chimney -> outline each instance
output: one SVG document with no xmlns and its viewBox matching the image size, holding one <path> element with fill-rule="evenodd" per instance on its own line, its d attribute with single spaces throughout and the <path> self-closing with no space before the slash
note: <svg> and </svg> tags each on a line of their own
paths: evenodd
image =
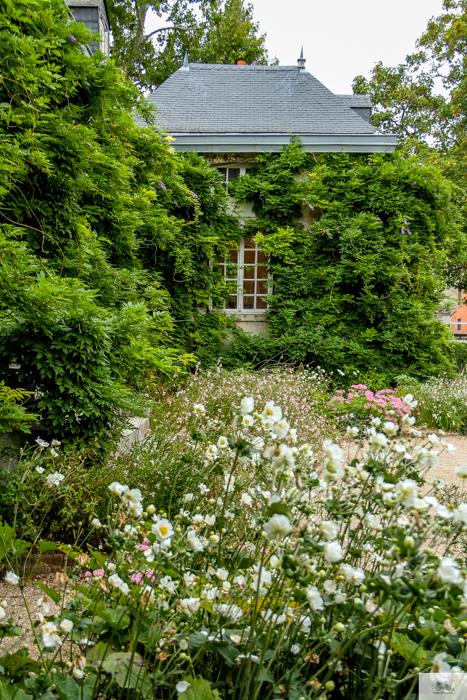
<svg viewBox="0 0 467 700">
<path fill-rule="evenodd" d="M 246 65 L 246 64 L 245 60 L 241 59 L 237 61 L 237 65 Z"/>
</svg>

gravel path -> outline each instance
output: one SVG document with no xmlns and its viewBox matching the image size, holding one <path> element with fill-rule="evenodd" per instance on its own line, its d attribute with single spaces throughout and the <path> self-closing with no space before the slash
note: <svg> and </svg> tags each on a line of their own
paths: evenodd
<svg viewBox="0 0 467 700">
<path fill-rule="evenodd" d="M 467 485 L 464 480 L 459 478 L 454 471 L 454 467 L 467 464 L 467 436 L 460 436 L 456 434 L 446 434 L 445 438 L 447 442 L 452 443 L 456 449 L 452 454 L 445 451 L 440 455 L 438 466 L 431 469 L 430 474 L 433 478 L 443 479 L 447 485 L 456 485 L 465 490 L 467 495 Z"/>
</svg>

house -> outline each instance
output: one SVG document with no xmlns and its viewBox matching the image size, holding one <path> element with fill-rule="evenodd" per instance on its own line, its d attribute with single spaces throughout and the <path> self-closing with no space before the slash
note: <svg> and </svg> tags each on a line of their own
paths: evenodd
<svg viewBox="0 0 467 700">
<path fill-rule="evenodd" d="M 253 167 L 258 153 L 279 151 L 289 143 L 292 135 L 299 136 L 305 149 L 316 154 L 333 152 L 348 153 L 378 153 L 393 152 L 397 144 L 397 136 L 378 133 L 370 121 L 371 99 L 364 95 L 335 95 L 306 70 L 303 50 L 297 66 L 267 66 L 240 61 L 235 65 L 189 63 L 186 56 L 183 65 L 147 97 L 157 110 L 157 123 L 172 136 L 174 149 L 180 151 L 194 151 L 202 155 L 223 175 L 226 183 L 244 174 L 249 167 Z M 240 326 L 252 333 L 258 333 L 266 329 L 267 296 L 271 283 L 268 272 L 268 260 L 253 240 L 242 240 L 238 249 L 230 251 L 229 258 L 219 267 L 233 288 L 225 311 L 236 315 Z M 242 216 L 253 216 L 251 209 L 244 207 Z M 308 211 L 308 219 L 302 220 L 306 227 L 311 223 Z"/>
<path fill-rule="evenodd" d="M 107 57 L 110 52 L 109 36 L 110 34 L 110 24 L 106 0 L 65 0 L 75 22 L 80 22 L 84 24 L 94 33 L 100 34 L 101 38 L 101 42 L 93 42 L 89 44 L 88 49 L 90 54 L 95 54 L 99 48 Z"/>
</svg>

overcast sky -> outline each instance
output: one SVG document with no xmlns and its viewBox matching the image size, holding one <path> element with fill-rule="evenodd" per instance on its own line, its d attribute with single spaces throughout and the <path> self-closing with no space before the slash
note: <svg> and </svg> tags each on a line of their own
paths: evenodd
<svg viewBox="0 0 467 700">
<path fill-rule="evenodd" d="M 396 65 L 404 60 L 406 55 L 414 51 L 416 41 L 422 33 L 431 17 L 441 14 L 442 0 L 253 0 L 255 20 L 259 22 L 260 31 L 267 34 L 266 44 L 271 57 L 277 56 L 281 65 L 295 65 L 303 43 L 306 68 L 331 90 L 336 93 L 351 93 L 352 79 L 359 74 L 368 75 L 374 64 L 380 60 L 386 65 Z M 146 29 L 150 31 L 166 23 L 149 18 Z"/>
<path fill-rule="evenodd" d="M 359 74 L 367 76 L 375 63 L 381 61 L 386 65 L 396 65 L 404 61 L 406 55 L 414 51 L 416 41 L 425 29 L 430 18 L 441 14 L 443 0 L 253 0 L 255 20 L 259 22 L 261 31 L 267 33 L 266 44 L 271 57 L 277 56 L 281 65 L 295 65 L 303 43 L 306 69 L 335 93 L 351 93 L 352 79 Z"/>
</svg>

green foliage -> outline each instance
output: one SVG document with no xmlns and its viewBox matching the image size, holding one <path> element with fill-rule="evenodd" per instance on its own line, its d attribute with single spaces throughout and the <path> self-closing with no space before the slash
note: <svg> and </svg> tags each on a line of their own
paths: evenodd
<svg viewBox="0 0 467 700">
<path fill-rule="evenodd" d="M 0 78 L 0 227 L 2 254 L 0 261 L 0 332 L 1 380 L 15 389 L 36 390 L 41 419 L 52 437 L 84 445 L 98 438 L 104 450 L 125 424 L 124 413 L 140 411 L 141 401 L 137 394 L 158 378 L 182 372 L 193 358 L 183 351 L 191 348 L 198 333 L 192 319 L 198 307 L 222 306 L 227 290 L 217 271 L 206 262 L 222 255 L 226 242 L 238 238 L 239 226 L 226 209 L 227 197 L 218 173 L 196 154 L 176 155 L 169 144 L 170 138 L 153 126 L 151 115 L 133 82 L 126 80 L 119 69 L 99 53 L 89 58 L 81 49 L 91 36 L 82 24 L 71 24 L 66 6 L 61 0 L 33 0 L 6 5 L 0 17 L 2 74 Z M 135 112 L 144 114 L 152 128 L 140 128 L 135 121 Z M 18 378 L 5 369 L 13 360 L 21 365 Z"/>
<path fill-rule="evenodd" d="M 264 45 L 265 35 L 258 35 L 259 25 L 253 21 L 253 5 L 244 5 L 244 0 L 188 0 L 149 0 L 143 3 L 132 0 L 109 0 L 108 5 L 113 37 L 112 55 L 128 76 L 144 89 L 154 89 L 179 68 L 184 59 L 185 51 L 189 54 L 190 61 L 209 63 L 236 63 L 240 58 L 250 64 L 254 59 L 267 64 L 268 56 Z M 149 10 L 165 22 L 165 26 L 150 33 L 146 32 L 145 26 Z"/>
<path fill-rule="evenodd" d="M 399 154 L 379 156 L 323 155 L 317 160 L 293 142 L 282 154 L 260 155 L 258 168 L 232 184 L 237 199 L 251 201 L 258 218 L 248 222 L 245 233 L 253 235 L 270 257 L 274 281 L 274 293 L 269 300 L 269 333 L 275 338 L 287 359 L 318 364 L 327 370 L 364 371 L 370 367 L 390 379 L 404 370 L 413 376 L 427 377 L 451 368 L 451 332 L 434 316 L 448 282 L 452 284 L 465 264 L 465 239 L 455 201 L 459 191 L 434 167 L 422 166 L 415 157 L 404 158 Z"/>
<path fill-rule="evenodd" d="M 36 417 L 34 414 L 30 414 L 22 404 L 30 397 L 32 393 L 21 388 L 13 389 L 5 385 L 3 379 L 0 383 L 0 432 L 8 432 L 18 430 L 29 433 L 31 428 L 27 422 Z"/>
</svg>

